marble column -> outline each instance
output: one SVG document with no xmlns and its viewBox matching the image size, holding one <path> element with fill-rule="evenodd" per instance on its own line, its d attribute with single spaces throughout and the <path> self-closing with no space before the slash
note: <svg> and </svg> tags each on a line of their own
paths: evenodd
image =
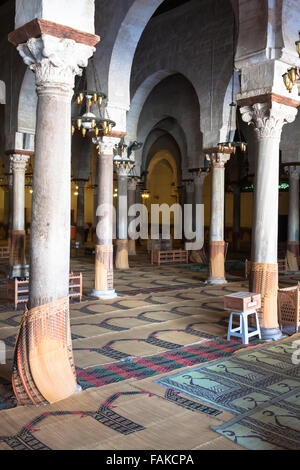
<svg viewBox="0 0 300 470">
<path fill-rule="evenodd" d="M 233 251 L 238 252 L 240 248 L 240 221 L 241 199 L 241 188 L 239 183 L 233 183 L 231 185 L 233 189 L 233 232 L 232 237 L 233 247 Z"/>
<path fill-rule="evenodd" d="M 98 189 L 97 193 L 98 197 L 96 208 L 97 221 L 96 234 L 95 278 L 95 287 L 92 293 L 93 296 L 103 300 L 112 299 L 118 296 L 113 287 L 113 245 L 112 241 L 113 235 L 113 213 L 114 209 L 113 204 L 113 151 L 115 146 L 119 140 L 112 137 L 104 137 L 93 140 L 97 146 L 99 159 L 98 182 Z"/>
<path fill-rule="evenodd" d="M 230 154 L 220 153 L 212 153 L 206 156 L 207 160 L 210 161 L 212 173 L 211 202 L 210 238 L 210 249 L 209 272 L 208 284 L 223 284 L 227 282 L 225 278 L 225 252 L 224 229 L 224 217 L 225 195 L 225 165 L 230 158 Z"/>
<path fill-rule="evenodd" d="M 77 242 L 82 246 L 84 246 L 85 240 L 84 219 L 84 215 L 85 193 L 85 185 L 86 181 L 84 180 L 77 180 L 78 191 L 77 202 L 77 213 L 76 234 L 76 242 Z"/>
<path fill-rule="evenodd" d="M 282 335 L 278 323 L 277 299 L 278 281 L 278 262 L 277 258 L 278 248 L 278 212 L 279 192 L 278 188 L 279 180 L 279 147 L 283 125 L 294 120 L 297 113 L 296 108 L 270 100 L 267 102 L 254 104 L 250 106 L 244 106 L 240 109 L 243 120 L 254 126 L 257 142 L 257 155 L 254 198 L 254 213 L 252 239 L 252 257 L 250 279 L 250 291 L 260 293 L 262 297 L 262 308 L 259 313 L 262 336 L 266 341 L 279 339 Z"/>
<path fill-rule="evenodd" d="M 136 196 L 137 182 L 135 178 L 131 177 L 128 182 L 128 210 L 132 206 L 136 204 Z M 136 254 L 136 241 L 134 238 L 135 234 L 128 233 L 128 255 L 131 256 L 135 256 Z M 133 219 L 134 221 L 134 217 L 128 217 L 128 227 Z"/>
<path fill-rule="evenodd" d="M 117 176 L 118 180 L 117 181 L 118 192 L 117 197 L 117 229 L 116 252 L 115 264 L 116 268 L 121 270 L 125 270 L 129 269 L 128 256 L 128 175 L 132 166 L 121 163 L 117 169 L 116 167 Z"/>
<path fill-rule="evenodd" d="M 13 372 L 13 383 L 15 394 L 21 403 L 38 405 L 56 402 L 69 397 L 78 389 L 72 351 L 69 311 L 70 235 L 71 163 L 71 100 L 73 95 L 75 76 L 82 73 L 81 67 L 86 67 L 88 61 L 95 49 L 91 45 L 42 33 L 41 37 L 31 39 L 17 47 L 24 61 L 36 75 L 37 109 L 31 226 L 29 311 L 25 313 L 17 339 Z M 88 34 L 89 44 L 98 42 L 99 37 Z M 79 40 L 84 41 L 86 33 L 81 33 Z"/>
<path fill-rule="evenodd" d="M 12 164 L 11 160 L 9 164 L 8 183 L 8 189 L 9 195 L 8 193 L 9 204 L 9 208 L 8 227 L 8 246 L 11 251 L 11 238 L 13 222 L 13 175 Z"/>
<path fill-rule="evenodd" d="M 26 165 L 29 159 L 29 155 L 18 154 L 14 154 L 10 156 L 11 164 L 12 162 L 13 182 L 13 190 L 12 194 L 13 198 L 12 225 L 10 255 L 10 278 L 23 277 L 28 277 L 29 275 L 28 266 L 26 266 L 25 250 L 26 246 L 25 217 L 25 175 Z"/>
<path fill-rule="evenodd" d="M 289 176 L 289 204 L 288 227 L 287 252 L 288 270 L 294 271 L 299 269 L 297 258 L 300 256 L 299 247 L 299 186 L 300 166 L 290 166 L 285 168 Z"/>
<path fill-rule="evenodd" d="M 196 226 L 197 220 L 196 221 L 197 210 L 196 212 L 197 205 L 203 205 L 203 186 L 206 178 L 208 174 L 208 172 L 201 169 L 196 169 L 192 171 L 194 185 L 194 189 L 193 222 L 193 230 L 196 231 Z M 202 250 L 195 250 L 191 251 L 190 256 L 190 261 L 196 263 L 201 264 L 205 262 L 205 256 L 203 248 Z"/>
</svg>

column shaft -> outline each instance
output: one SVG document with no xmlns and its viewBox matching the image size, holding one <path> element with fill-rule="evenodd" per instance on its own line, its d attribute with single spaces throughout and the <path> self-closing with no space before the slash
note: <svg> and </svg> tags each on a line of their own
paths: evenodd
<svg viewBox="0 0 300 470">
<path fill-rule="evenodd" d="M 35 150 L 34 173 L 31 227 L 31 242 L 30 246 L 31 258 L 31 271 L 29 304 L 31 308 L 51 302 L 68 296 L 69 290 L 70 255 L 70 203 L 71 155 L 70 151 L 71 143 L 70 127 L 71 113 L 71 90 L 64 92 L 49 86 L 38 90 L 37 120 Z M 55 138 L 53 138 L 53 122 L 55 122 Z"/>
<path fill-rule="evenodd" d="M 96 213 L 97 222 L 96 231 L 96 238 L 97 242 L 96 246 L 95 269 L 95 288 L 91 294 L 100 299 L 111 299 L 117 296 L 113 287 L 113 246 L 112 244 L 113 230 L 113 150 L 116 140 L 105 136 L 102 141 L 98 138 L 98 149 L 99 153 L 98 170 L 98 183 Z"/>
<path fill-rule="evenodd" d="M 241 194 L 240 187 L 238 184 L 235 188 L 234 186 L 233 195 L 233 250 L 237 252 L 240 248 L 240 222 L 241 200 Z"/>
<path fill-rule="evenodd" d="M 77 207 L 77 213 L 76 234 L 76 240 L 80 245 L 84 246 L 85 240 L 84 219 L 85 194 L 85 181 L 78 181 L 78 186 Z"/>
<path fill-rule="evenodd" d="M 207 160 L 211 161 L 212 173 L 211 202 L 210 240 L 210 252 L 209 275 L 208 283 L 213 284 L 222 284 L 226 283 L 225 276 L 225 249 L 226 247 L 224 239 L 224 215 L 225 193 L 225 164 L 230 158 L 230 154 L 212 154 L 207 156 Z"/>
<path fill-rule="evenodd" d="M 125 270 L 129 269 L 128 256 L 128 175 L 131 167 L 125 163 L 121 162 L 117 167 L 118 184 L 117 205 L 117 229 L 116 252 L 115 265 L 117 269 Z"/>
<path fill-rule="evenodd" d="M 286 252 L 289 271 L 299 271 L 299 264 L 298 262 L 300 254 L 299 245 L 299 179 L 300 167 L 296 166 L 292 166 L 288 168 L 289 176 L 289 182 L 290 186 L 289 191 L 289 204 L 288 227 L 287 254 Z"/>
<path fill-rule="evenodd" d="M 21 277 L 26 277 L 29 275 L 25 257 L 26 240 L 25 225 L 25 176 L 26 164 L 29 157 L 21 154 L 15 154 L 11 156 L 13 176 L 12 205 L 13 205 L 12 218 L 12 228 L 10 254 L 10 278 Z"/>
<path fill-rule="evenodd" d="M 131 207 L 136 204 L 136 182 L 134 179 L 129 182 L 128 187 L 128 210 Z M 128 233 L 129 236 L 128 241 L 128 255 L 131 256 L 135 256 L 136 254 L 136 241 L 133 237 L 135 234 Z M 135 217 L 128 217 L 128 226 L 130 226 L 130 224 L 134 218 Z"/>
</svg>

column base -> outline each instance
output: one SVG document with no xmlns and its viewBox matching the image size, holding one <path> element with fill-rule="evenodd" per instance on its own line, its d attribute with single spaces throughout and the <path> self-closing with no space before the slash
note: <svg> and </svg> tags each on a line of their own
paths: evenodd
<svg viewBox="0 0 300 470">
<path fill-rule="evenodd" d="M 215 278 L 209 278 L 206 282 L 207 284 L 212 285 L 216 285 L 227 284 L 228 282 L 225 278 L 219 277 Z"/>
<path fill-rule="evenodd" d="M 291 272 L 297 272 L 299 269 L 298 260 L 300 255 L 299 250 L 300 247 L 299 242 L 287 242 L 287 250 L 286 255 L 288 267 L 288 271 Z"/>
<path fill-rule="evenodd" d="M 268 342 L 277 341 L 279 340 L 287 337 L 287 335 L 283 334 L 279 328 L 261 328 L 261 336 L 263 341 Z"/>
<path fill-rule="evenodd" d="M 77 227 L 76 228 L 76 234 L 75 245 L 76 243 L 78 244 L 79 242 L 79 247 L 84 247 L 85 243 L 85 231 L 84 227 L 80 226 L 79 226 Z"/>
<path fill-rule="evenodd" d="M 131 256 L 136 256 L 136 241 L 131 239 L 129 239 L 128 242 L 128 255 Z"/>
<path fill-rule="evenodd" d="M 11 279 L 18 278 L 28 278 L 29 276 L 29 270 L 30 266 L 28 265 L 12 265 L 14 266 L 10 266 L 9 274 L 9 278 Z"/>
<path fill-rule="evenodd" d="M 128 270 L 129 268 L 128 255 L 128 240 L 121 239 L 117 239 L 116 242 L 116 254 L 115 263 L 116 269 L 121 270 Z"/>
<path fill-rule="evenodd" d="M 224 241 L 210 241 L 210 250 L 209 273 L 208 283 L 219 284 L 226 283 L 225 276 L 225 271 L 226 245 Z"/>
<path fill-rule="evenodd" d="M 118 296 L 114 289 L 110 290 L 104 291 L 93 290 L 91 294 L 92 296 L 97 298 L 101 300 L 109 300 L 117 298 Z"/>
</svg>

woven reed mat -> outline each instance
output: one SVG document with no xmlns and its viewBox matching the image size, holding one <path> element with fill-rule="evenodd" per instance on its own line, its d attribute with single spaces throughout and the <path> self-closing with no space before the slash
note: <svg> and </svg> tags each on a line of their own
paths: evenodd
<svg viewBox="0 0 300 470">
<path fill-rule="evenodd" d="M 87 339 L 73 341 L 73 348 L 76 366 L 83 368 L 122 360 L 132 356 L 145 356 L 150 355 L 207 339 L 207 335 L 201 331 L 201 325 L 196 324 L 198 317 L 186 317 L 156 325 L 151 324 L 142 327 L 138 327 L 128 331 L 109 333 Z M 187 327 L 192 323 L 193 329 Z"/>
<path fill-rule="evenodd" d="M 50 405 L 40 408 L 28 408 L 20 407 L 10 410 L 0 412 L 0 450 L 46 449 L 61 450 L 76 449 L 80 450 L 107 449 L 133 449 L 137 450 L 148 449 L 184 449 L 189 450 L 202 444 L 208 444 L 219 438 L 209 427 L 223 423 L 220 419 L 183 408 L 169 401 L 141 390 L 137 390 L 128 384 L 115 384 L 98 390 L 92 390 L 77 394 L 54 405 Z"/>
<path fill-rule="evenodd" d="M 69 319 L 69 297 L 43 305 L 24 312 L 16 342 L 14 361 L 12 375 L 12 382 L 15 394 L 19 402 L 24 405 L 37 405 L 56 402 L 75 392 L 77 386 L 73 358 L 70 326 Z"/>
</svg>

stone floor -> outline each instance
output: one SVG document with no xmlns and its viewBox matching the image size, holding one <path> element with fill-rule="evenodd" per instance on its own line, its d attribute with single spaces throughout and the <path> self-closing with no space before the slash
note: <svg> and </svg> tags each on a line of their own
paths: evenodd
<svg viewBox="0 0 300 470">
<path fill-rule="evenodd" d="M 83 303 L 71 303 L 71 321 L 74 356 L 79 382 L 85 390 L 62 402 L 41 408 L 15 407 L 16 403 L 11 396 L 9 381 L 15 338 L 23 310 L 14 311 L 5 301 L 5 266 L 0 267 L 0 339 L 5 341 L 7 353 L 7 364 L 0 367 L 0 449 L 145 449 L 243 449 L 210 428 L 225 423 L 233 417 L 230 413 L 207 406 L 199 400 L 191 399 L 180 393 L 175 394 L 156 383 L 157 379 L 178 370 L 193 368 L 204 361 L 212 361 L 225 355 L 238 354 L 242 349 L 238 342 L 226 343 L 228 315 L 223 308 L 223 298 L 226 294 L 248 289 L 242 272 L 234 271 L 228 274 L 228 285 L 215 287 L 205 285 L 206 273 L 194 271 L 184 266 L 151 266 L 146 253 L 131 259 L 131 270 L 115 272 L 115 286 L 119 298 L 109 301 L 98 301 L 90 296 L 93 285 L 93 257 L 74 252 L 72 258 L 72 271 L 83 273 L 84 291 Z M 296 284 L 299 276 L 285 277 L 280 280 L 283 286 Z M 260 347 L 253 343 L 253 348 Z"/>
</svg>

